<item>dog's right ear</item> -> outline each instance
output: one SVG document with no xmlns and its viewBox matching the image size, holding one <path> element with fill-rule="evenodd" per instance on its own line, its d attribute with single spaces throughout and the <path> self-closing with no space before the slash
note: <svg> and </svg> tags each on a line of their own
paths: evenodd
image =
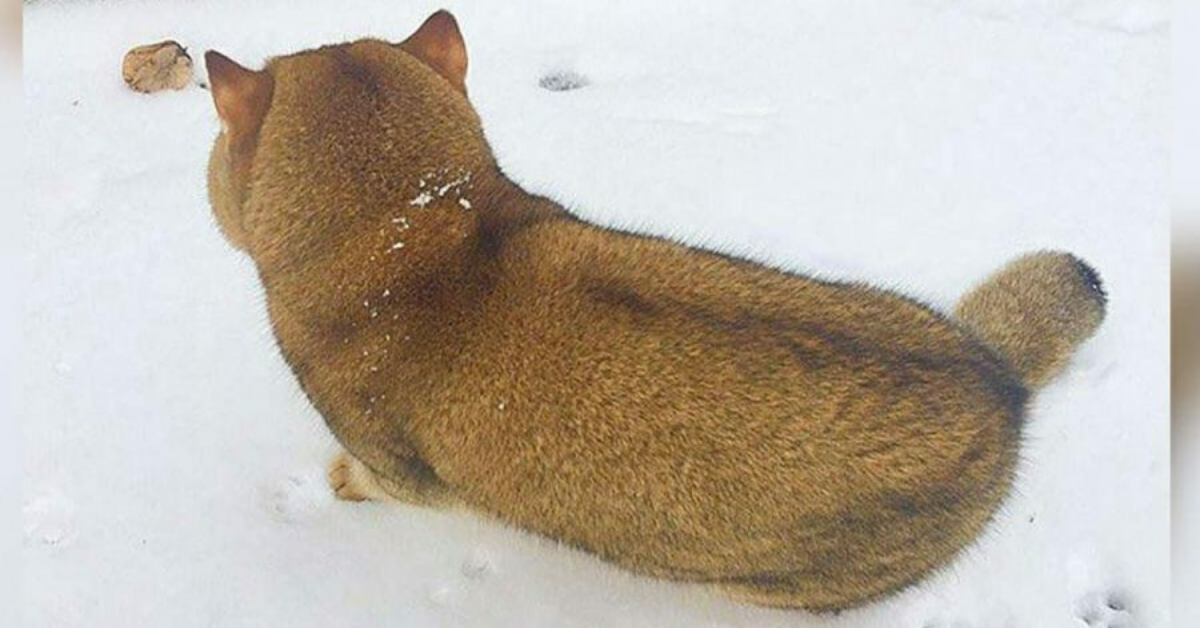
<svg viewBox="0 0 1200 628">
<path fill-rule="evenodd" d="M 274 86 L 274 79 L 267 71 L 250 71 L 217 51 L 208 51 L 205 55 L 205 61 L 209 76 L 209 83 L 216 110 L 222 122 L 222 126 L 233 144 L 254 138 L 259 131 L 271 102 Z"/>
<path fill-rule="evenodd" d="M 447 80 L 458 91 L 466 94 L 465 81 L 468 61 L 465 43 L 457 22 L 453 15 L 444 9 L 433 13 L 409 38 L 399 44 L 400 48 L 415 56 Z"/>
</svg>

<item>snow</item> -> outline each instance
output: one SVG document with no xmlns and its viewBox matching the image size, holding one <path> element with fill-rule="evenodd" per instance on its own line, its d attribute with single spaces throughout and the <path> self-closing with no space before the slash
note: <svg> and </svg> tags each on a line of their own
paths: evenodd
<svg viewBox="0 0 1200 628">
<path fill-rule="evenodd" d="M 416 206 L 420 208 L 424 208 L 436 199 L 431 191 L 421 191 L 417 196 L 410 200 L 409 205 Z"/>
<path fill-rule="evenodd" d="M 975 281 L 1019 253 L 1047 246 L 1075 251 L 1101 270 L 1112 298 L 1109 319 L 1064 375 L 1036 398 L 1017 492 L 985 539 L 939 576 L 891 600 L 834 617 L 742 607 L 705 589 L 635 577 L 580 553 L 464 513 L 334 501 L 323 478 L 335 444 L 274 349 L 253 265 L 223 241 L 206 205 L 203 168 L 218 125 L 207 92 L 197 88 L 147 97 L 127 90 L 118 72 L 123 52 L 138 44 L 174 37 L 198 55 L 211 46 L 250 66 L 270 55 L 370 34 L 400 40 L 437 6 L 428 3 L 211 0 L 204 3 L 40 1 L 25 10 L 25 210 L 19 223 L 20 347 L 14 407 L 22 425 L 24 616 L 28 626 L 595 626 L 754 626 L 1008 628 L 1092 626 L 1151 628 L 1167 626 L 1168 542 L 1168 8 L 1166 0 L 823 0 L 747 3 L 723 1 L 452 2 L 472 55 L 468 87 L 504 169 L 530 190 L 555 196 L 588 219 L 737 251 L 774 264 L 898 288 L 946 308 Z"/>
<path fill-rule="evenodd" d="M 442 172 L 428 174 L 418 180 L 418 187 L 421 191 L 407 204 L 422 209 L 427 207 L 436 200 L 442 198 L 453 192 L 457 198 L 457 204 L 465 210 L 469 210 L 471 206 L 469 199 L 463 198 L 463 188 L 468 186 L 471 176 L 470 172 L 461 172 L 458 177 L 445 183 L 426 190 L 427 181 L 436 181 L 440 183 L 447 173 L 444 168 Z M 402 218 L 393 219 L 394 223 L 400 224 L 402 229 L 409 229 L 408 219 Z M 400 244 L 394 248 L 399 248 L 404 245 Z"/>
</svg>

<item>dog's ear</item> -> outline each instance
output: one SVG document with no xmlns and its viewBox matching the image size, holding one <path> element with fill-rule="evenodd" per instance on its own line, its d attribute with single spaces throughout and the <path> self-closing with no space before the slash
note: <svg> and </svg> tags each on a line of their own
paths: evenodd
<svg viewBox="0 0 1200 628">
<path fill-rule="evenodd" d="M 412 35 L 399 44 L 402 49 L 416 57 L 446 79 L 459 91 L 466 94 L 465 81 L 467 69 L 467 54 L 465 44 L 456 20 L 449 11 L 439 10 L 428 18 Z"/>
<path fill-rule="evenodd" d="M 205 55 L 205 61 L 209 76 L 209 83 L 216 110 L 231 141 L 236 142 L 255 137 L 259 131 L 270 105 L 274 87 L 274 80 L 268 72 L 249 70 L 216 51 L 208 51 Z"/>
</svg>

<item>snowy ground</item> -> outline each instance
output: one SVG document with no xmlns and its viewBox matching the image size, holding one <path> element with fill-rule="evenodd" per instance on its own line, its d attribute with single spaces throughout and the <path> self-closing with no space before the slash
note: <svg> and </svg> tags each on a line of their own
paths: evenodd
<svg viewBox="0 0 1200 628">
<path fill-rule="evenodd" d="M 812 0 L 801 2 L 453 2 L 471 52 L 470 92 L 503 165 L 520 183 L 562 199 L 589 219 L 688 238 L 796 268 L 880 282 L 947 306 L 975 280 L 1021 252 L 1045 246 L 1075 250 L 1102 271 L 1112 296 L 1110 319 L 1062 378 L 1037 397 L 1019 492 L 986 539 L 946 573 L 892 601 L 832 618 L 740 607 L 704 590 L 633 577 L 586 556 L 486 521 L 404 507 L 335 503 L 322 481 L 333 442 L 273 348 L 254 270 L 219 238 L 205 199 L 202 171 L 216 124 L 208 93 L 198 88 L 151 97 L 130 93 L 120 81 L 120 58 L 130 46 L 172 37 L 199 52 L 212 46 L 248 64 L 307 46 L 369 34 L 400 40 L 437 6 L 427 2 L 42 2 L 25 8 L 26 193 L 18 272 L 24 283 L 17 410 L 22 423 L 25 618 L 29 626 L 772 626 L 962 628 L 1166 627 L 1168 543 L 1168 32 L 1166 0 Z M 543 90 L 538 80 L 565 71 L 585 77 L 588 85 L 572 91 Z"/>
</svg>

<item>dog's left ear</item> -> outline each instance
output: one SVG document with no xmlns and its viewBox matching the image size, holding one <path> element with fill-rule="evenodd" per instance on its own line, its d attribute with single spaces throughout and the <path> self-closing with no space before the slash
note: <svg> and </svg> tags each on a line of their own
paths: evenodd
<svg viewBox="0 0 1200 628">
<path fill-rule="evenodd" d="M 464 40 L 453 15 L 445 10 L 439 10 L 428 18 L 411 36 L 399 44 L 401 48 L 419 59 L 446 79 L 459 91 L 466 94 L 465 81 L 467 69 L 467 54 Z"/>
<path fill-rule="evenodd" d="M 204 55 L 208 71 L 210 88 L 216 109 L 227 132 L 234 144 L 252 139 L 256 136 L 270 106 L 273 94 L 274 84 L 273 78 L 268 72 L 249 70 L 220 53 L 210 50 Z"/>
</svg>

